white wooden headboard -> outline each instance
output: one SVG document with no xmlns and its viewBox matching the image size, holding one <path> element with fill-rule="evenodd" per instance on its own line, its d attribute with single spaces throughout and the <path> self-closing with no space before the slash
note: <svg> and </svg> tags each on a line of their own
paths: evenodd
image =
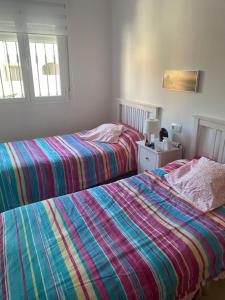
<svg viewBox="0 0 225 300">
<path fill-rule="evenodd" d="M 127 124 L 138 130 L 139 132 L 143 132 L 144 122 L 147 118 L 154 119 L 160 119 L 161 117 L 160 111 L 160 107 L 155 106 L 150 104 L 124 100 L 118 98 L 117 103 L 117 120 L 120 122 L 126 123 Z"/>
<path fill-rule="evenodd" d="M 192 145 L 192 151 L 193 156 L 204 156 L 219 162 L 221 163 L 225 163 L 225 120 L 221 120 L 209 117 L 202 116 L 196 115 L 198 116 L 194 116 L 194 133 Z"/>
</svg>

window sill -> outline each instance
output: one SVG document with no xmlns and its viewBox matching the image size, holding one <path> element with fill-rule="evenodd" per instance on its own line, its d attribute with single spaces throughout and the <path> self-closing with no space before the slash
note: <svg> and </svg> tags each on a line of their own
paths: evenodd
<svg viewBox="0 0 225 300">
<path fill-rule="evenodd" d="M 0 99 L 0 104 L 5 104 L 20 103 L 27 103 L 30 101 L 26 98 L 13 98 L 15 99 L 10 98 L 6 98 L 4 99 Z"/>
<path fill-rule="evenodd" d="M 22 98 L 12 99 L 10 98 L 0 99 L 0 105 L 3 104 L 23 103 L 30 104 L 46 104 L 61 103 L 66 103 L 70 102 L 70 100 L 69 96 L 67 97 L 39 97 L 32 99 Z"/>
<path fill-rule="evenodd" d="M 63 103 L 68 102 L 70 101 L 69 96 L 59 96 L 57 97 L 36 97 L 31 99 L 30 102 L 31 103 L 39 104 L 42 103 L 42 104 L 45 103 L 47 104 L 52 103 Z"/>
</svg>

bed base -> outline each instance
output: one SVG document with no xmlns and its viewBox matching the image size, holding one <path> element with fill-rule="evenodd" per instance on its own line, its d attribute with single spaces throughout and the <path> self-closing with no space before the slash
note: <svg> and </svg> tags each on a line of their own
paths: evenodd
<svg viewBox="0 0 225 300">
<path fill-rule="evenodd" d="M 222 292 L 224 294 L 224 298 L 222 299 L 225 299 L 225 272 L 223 273 L 221 273 L 220 276 L 212 280 L 207 281 L 201 284 L 200 288 L 193 298 L 193 300 L 198 300 L 203 299 L 208 296 L 213 292 L 213 296 L 217 290 L 221 295 L 221 287 L 222 286 L 223 291 Z M 216 281 L 217 282 L 222 284 L 218 287 L 215 286 Z M 220 299 L 215 298 L 216 295 L 213 297 L 218 300 Z M 213 291 L 212 290 L 213 288 Z"/>
</svg>

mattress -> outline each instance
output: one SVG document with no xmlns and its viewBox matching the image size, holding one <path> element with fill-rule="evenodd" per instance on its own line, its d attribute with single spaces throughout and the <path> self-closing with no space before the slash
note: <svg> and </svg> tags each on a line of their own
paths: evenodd
<svg viewBox="0 0 225 300">
<path fill-rule="evenodd" d="M 78 191 L 102 183 L 106 181 L 136 170 L 137 166 L 137 148 L 136 141 L 143 139 L 143 135 L 131 127 L 129 127 L 121 136 L 118 144 L 108 144 L 96 142 L 90 142 L 82 140 L 79 133 L 22 141 L 0 144 L 0 212 L 26 204 Z"/>
<path fill-rule="evenodd" d="M 164 176 L 167 171 L 179 167 L 183 162 L 177 162 L 165 168 L 135 176 L 110 184 L 21 207 L 0 214 L 0 299 L 154 299 L 191 299 L 202 283 L 207 280 L 215 278 L 225 271 L 225 206 L 206 214 L 200 212 L 196 210 L 167 185 Z"/>
</svg>

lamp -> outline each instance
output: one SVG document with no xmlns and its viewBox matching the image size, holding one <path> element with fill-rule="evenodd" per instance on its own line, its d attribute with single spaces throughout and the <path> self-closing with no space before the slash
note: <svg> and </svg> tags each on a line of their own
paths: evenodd
<svg viewBox="0 0 225 300">
<path fill-rule="evenodd" d="M 153 148 L 155 147 L 154 143 L 155 135 L 158 135 L 159 133 L 159 127 L 160 123 L 158 119 L 146 119 L 144 123 L 144 128 L 143 132 L 145 136 L 145 145 L 149 146 L 149 147 Z"/>
</svg>

